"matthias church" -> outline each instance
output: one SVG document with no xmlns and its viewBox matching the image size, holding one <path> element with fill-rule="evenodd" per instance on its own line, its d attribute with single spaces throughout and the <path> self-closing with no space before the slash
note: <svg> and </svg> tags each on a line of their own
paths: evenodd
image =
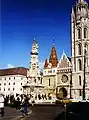
<svg viewBox="0 0 89 120">
<path fill-rule="evenodd" d="M 12 95 L 16 96 L 16 93 L 21 94 L 32 94 L 34 95 L 36 99 L 39 94 L 51 95 L 52 97 L 63 98 L 69 98 L 71 97 L 75 99 L 82 99 L 82 97 L 89 99 L 89 8 L 88 3 L 84 0 L 77 0 L 76 3 L 72 9 L 70 23 L 71 21 L 71 55 L 69 58 L 63 50 L 63 52 L 59 61 L 58 60 L 58 55 L 56 51 L 56 46 L 53 42 L 51 50 L 49 58 L 45 58 L 43 71 L 40 71 L 39 67 L 38 52 L 38 44 L 36 40 L 34 38 L 32 46 L 31 53 L 30 52 L 31 58 L 29 64 L 29 68 L 20 67 L 14 68 L 4 69 L 0 69 L 0 93 L 2 93 L 6 96 L 7 95 Z"/>
</svg>

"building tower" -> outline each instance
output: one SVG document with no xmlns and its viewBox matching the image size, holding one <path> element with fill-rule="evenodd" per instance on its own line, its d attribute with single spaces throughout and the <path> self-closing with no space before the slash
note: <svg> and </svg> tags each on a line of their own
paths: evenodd
<svg viewBox="0 0 89 120">
<path fill-rule="evenodd" d="M 85 78 L 85 90 L 86 98 L 88 98 L 89 96 L 89 14 L 88 3 L 86 1 L 82 0 L 78 0 L 75 5 L 73 9 L 72 7 L 71 20 L 71 31 L 72 43 L 71 41 L 72 48 L 71 46 L 72 50 L 72 54 L 71 52 L 72 58 L 72 85 L 73 83 L 72 92 L 72 97 L 77 98 L 75 99 L 80 98 L 82 99 L 83 94 L 83 90 L 84 80 Z M 86 60 L 84 62 L 84 55 Z M 84 73 L 85 71 L 85 75 L 84 77 Z M 86 48 L 86 53 L 85 51 Z M 84 66 L 85 64 L 85 68 Z"/>
<path fill-rule="evenodd" d="M 58 61 L 56 50 L 54 44 L 55 43 L 53 43 L 51 52 L 49 60 L 49 63 L 51 63 L 52 67 L 57 67 Z"/>
<path fill-rule="evenodd" d="M 49 94 L 54 95 L 56 91 L 55 92 L 56 88 L 56 82 L 57 76 L 56 78 L 57 71 L 58 59 L 56 49 L 54 44 L 53 42 L 50 55 L 49 59 L 46 59 L 44 64 L 43 75 L 43 83 L 45 87 L 45 91 L 46 95 Z"/>
<path fill-rule="evenodd" d="M 37 78 L 39 74 L 39 70 L 38 59 L 38 45 L 35 39 L 34 38 L 33 43 L 31 53 L 31 57 L 29 71 L 29 76 L 35 79 Z"/>
</svg>

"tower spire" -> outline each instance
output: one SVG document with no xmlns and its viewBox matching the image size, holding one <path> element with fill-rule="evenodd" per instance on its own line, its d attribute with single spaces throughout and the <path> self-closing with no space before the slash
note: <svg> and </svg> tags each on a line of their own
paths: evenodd
<svg viewBox="0 0 89 120">
<path fill-rule="evenodd" d="M 49 63 L 53 64 L 52 65 L 52 67 L 57 67 L 58 61 L 56 50 L 54 45 L 52 45 L 51 54 L 50 53 Z"/>
</svg>

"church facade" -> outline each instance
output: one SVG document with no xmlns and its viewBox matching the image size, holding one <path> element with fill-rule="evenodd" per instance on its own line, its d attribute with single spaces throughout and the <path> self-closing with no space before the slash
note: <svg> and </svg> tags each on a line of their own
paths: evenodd
<svg viewBox="0 0 89 120">
<path fill-rule="evenodd" d="M 51 94 L 56 94 L 56 96 L 60 98 L 66 97 L 70 98 L 71 97 L 75 99 L 89 99 L 89 11 L 88 4 L 86 1 L 82 0 L 78 0 L 77 2 L 76 0 L 76 5 L 72 8 L 71 19 L 71 58 L 67 57 L 65 53 L 63 52 L 61 59 L 58 61 L 57 55 L 56 52 L 52 52 L 51 50 L 51 56 L 50 54 L 52 60 L 49 59 L 49 60 L 46 59 L 43 71 L 43 81 L 48 89 L 49 87 L 48 94 L 50 90 L 50 88 L 52 89 L 53 87 L 53 92 L 51 89 Z M 53 67 L 53 62 L 56 65 L 54 66 Z"/>
</svg>

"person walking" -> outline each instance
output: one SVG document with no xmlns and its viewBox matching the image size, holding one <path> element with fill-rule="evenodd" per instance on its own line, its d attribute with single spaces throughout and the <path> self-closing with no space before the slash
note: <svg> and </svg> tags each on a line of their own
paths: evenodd
<svg viewBox="0 0 89 120">
<path fill-rule="evenodd" d="M 26 96 L 25 95 L 22 101 L 22 105 L 21 109 L 22 115 L 27 116 L 28 114 L 28 106 L 29 102 L 28 101 L 28 97 Z"/>
<path fill-rule="evenodd" d="M 1 111 L 0 114 L 1 112 L 1 117 L 4 117 L 4 98 L 3 94 L 0 94 L 0 107 Z"/>
</svg>

